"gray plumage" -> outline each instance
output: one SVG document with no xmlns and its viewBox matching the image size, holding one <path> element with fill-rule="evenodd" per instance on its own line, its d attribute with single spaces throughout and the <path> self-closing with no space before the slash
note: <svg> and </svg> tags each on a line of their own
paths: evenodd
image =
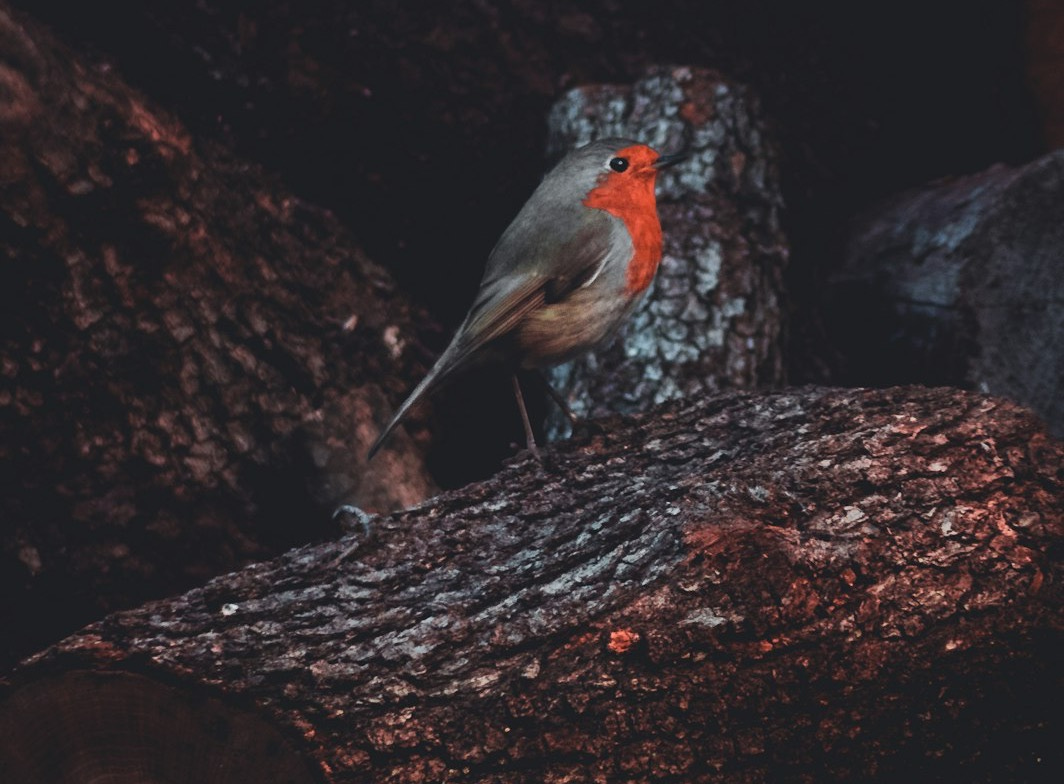
<svg viewBox="0 0 1064 784">
<path fill-rule="evenodd" d="M 603 341 L 635 306 L 624 294 L 626 264 L 633 254 L 632 242 L 622 221 L 607 212 L 583 206 L 584 198 L 610 174 L 609 163 L 617 151 L 638 144 L 631 140 L 612 138 L 599 140 L 569 153 L 549 172 L 493 247 L 474 303 L 444 353 L 398 409 L 367 453 L 371 458 L 416 402 L 433 391 L 456 372 L 478 361 L 492 358 L 501 340 L 516 341 L 521 366 L 546 366 L 560 363 Z"/>
</svg>

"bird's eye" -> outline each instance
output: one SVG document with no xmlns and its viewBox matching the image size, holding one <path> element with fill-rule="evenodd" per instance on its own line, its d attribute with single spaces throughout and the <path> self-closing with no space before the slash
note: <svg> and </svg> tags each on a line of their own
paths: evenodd
<svg viewBox="0 0 1064 784">
<path fill-rule="evenodd" d="M 614 157 L 609 162 L 609 167 L 614 171 L 619 173 L 623 172 L 628 168 L 629 164 L 627 159 L 619 157 Z"/>
</svg>

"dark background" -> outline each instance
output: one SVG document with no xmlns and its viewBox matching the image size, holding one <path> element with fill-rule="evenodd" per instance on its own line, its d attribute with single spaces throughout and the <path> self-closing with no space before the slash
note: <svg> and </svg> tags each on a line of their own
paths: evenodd
<svg viewBox="0 0 1064 784">
<path fill-rule="evenodd" d="M 403 288 L 439 320 L 438 349 L 465 312 L 493 243 L 545 170 L 546 109 L 566 88 L 583 83 L 632 81 L 648 63 L 706 65 L 749 84 L 760 94 L 779 148 L 790 243 L 788 372 L 791 383 L 882 384 L 935 380 L 933 368 L 906 365 L 905 357 L 870 362 L 861 352 L 862 336 L 834 328 L 840 303 L 822 296 L 839 262 L 852 216 L 892 193 L 942 177 L 973 172 L 998 162 L 1024 163 L 1045 150 L 1053 133 L 1045 73 L 1061 15 L 1041 0 L 949 0 L 856 3 L 774 0 L 531 2 L 520 0 L 432 3 L 248 0 L 104 0 L 74 5 L 54 0 L 15 0 L 95 61 L 116 67 L 126 80 L 178 115 L 201 138 L 216 139 L 279 173 L 300 197 L 329 208 L 351 227 L 371 256 L 391 269 Z M 485 371 L 465 379 L 440 398 L 442 430 L 434 471 L 445 486 L 491 472 L 521 434 L 505 377 Z M 456 443 L 482 460 L 453 469 L 446 456 Z"/>
</svg>

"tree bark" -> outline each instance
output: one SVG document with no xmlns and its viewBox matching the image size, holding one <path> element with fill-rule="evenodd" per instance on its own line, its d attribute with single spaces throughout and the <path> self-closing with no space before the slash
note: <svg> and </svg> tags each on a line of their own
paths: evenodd
<svg viewBox="0 0 1064 784">
<path fill-rule="evenodd" d="M 386 273 L 366 257 L 330 212 L 302 203 L 267 174 L 211 144 L 197 144 L 180 124 L 105 70 L 88 68 L 37 24 L 17 18 L 0 2 L 0 132 L 0 464 L 4 489 L 0 502 L 4 608 L 0 624 L 9 631 L 0 660 L 25 654 L 120 606 L 135 605 L 336 530 L 327 515 L 338 502 L 352 501 L 377 510 L 408 506 L 433 491 L 420 446 L 402 434 L 388 455 L 367 466 L 364 452 L 393 403 L 425 368 L 427 320 L 401 297 Z M 304 526 L 290 526 L 297 510 Z"/>
<path fill-rule="evenodd" d="M 664 236 L 664 255 L 658 275 L 646 297 L 612 342 L 551 372 L 557 388 L 568 396 L 570 407 L 578 414 L 600 416 L 608 412 L 631 413 L 675 397 L 699 396 L 725 389 L 746 389 L 779 385 L 783 380 L 783 273 L 788 251 L 780 222 L 781 201 L 775 149 L 752 91 L 704 68 L 649 68 L 634 85 L 578 87 L 555 104 L 550 114 L 550 148 L 554 158 L 596 137 L 619 136 L 643 141 L 664 152 L 686 151 L 690 158 L 659 175 L 658 201 Z M 554 411 L 549 426 L 555 434 L 566 431 L 565 417 Z"/>
<path fill-rule="evenodd" d="M 306 547 L 215 580 L 182 596 L 110 616 L 26 662 L 7 682 L 0 708 L 0 762 L 32 783 L 35 765 L 99 764 L 98 734 L 107 737 L 103 755 L 136 764 L 138 749 L 196 748 L 231 733 L 238 753 L 267 746 L 288 781 L 735 781 L 1050 780 L 1060 756 L 1064 451 L 1027 411 L 1005 401 L 947 389 L 838 390 L 809 388 L 770 395 L 738 394 L 667 404 L 644 416 L 612 419 L 607 433 L 550 448 L 544 466 L 525 456 L 488 481 L 377 521 L 375 537 L 341 563 L 348 540 Z M 164 741 L 144 742 L 151 729 L 100 727 L 103 705 L 131 705 L 120 715 L 189 715 Z M 270 744 L 257 734 L 265 724 L 284 739 Z"/>
<path fill-rule="evenodd" d="M 981 173 L 903 194 L 865 215 L 854 229 L 843 273 L 837 278 L 829 312 L 837 342 L 846 358 L 846 383 L 885 384 L 915 381 L 965 386 L 1013 399 L 1032 408 L 1046 420 L 1053 435 L 1064 436 L 1064 228 L 1064 151 L 1057 151 L 1020 168 L 998 166 Z"/>
</svg>

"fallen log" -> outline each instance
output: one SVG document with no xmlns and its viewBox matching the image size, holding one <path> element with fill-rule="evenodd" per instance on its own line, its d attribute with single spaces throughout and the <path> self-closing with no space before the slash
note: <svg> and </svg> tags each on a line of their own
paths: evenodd
<svg viewBox="0 0 1064 784">
<path fill-rule="evenodd" d="M 352 502 L 380 510 L 407 506 L 435 491 L 419 444 L 402 435 L 388 456 L 367 466 L 364 453 L 396 398 L 421 375 L 430 356 L 419 339 L 432 331 L 426 315 L 411 307 L 385 272 L 365 255 L 335 216 L 290 194 L 276 178 L 215 144 L 194 140 L 179 121 L 124 83 L 113 71 L 89 66 L 38 24 L 0 5 L 0 291 L 0 580 L 5 598 L 0 623 L 9 630 L 0 649 L 1 667 L 114 610 L 201 584 L 202 580 L 335 532 L 328 515 L 338 502 Z M 294 510 L 305 516 L 302 528 L 287 525 Z"/>
<path fill-rule="evenodd" d="M 842 379 L 847 383 L 878 385 L 916 382 L 964 386 L 1012 399 L 1037 411 L 1057 438 L 1064 434 L 1064 273 L 1064 219 L 1064 150 L 1058 150 L 1020 167 L 996 166 L 981 172 L 906 192 L 867 212 L 854 226 L 842 272 L 836 278 L 825 310 L 844 364 Z"/>
<path fill-rule="evenodd" d="M 146 769 L 161 780 L 227 781 L 290 781 L 706 781 L 943 779 L 973 781 L 1040 780 L 1059 762 L 1064 452 L 1030 413 L 1006 401 L 948 389 L 841 390 L 809 388 L 768 395 L 739 394 L 666 404 L 645 415 L 612 419 L 603 434 L 551 447 L 544 466 L 524 455 L 491 479 L 375 521 L 375 536 L 339 564 L 349 540 L 310 546 L 216 579 L 183 595 L 112 615 L 28 660 L 4 682 L 0 701 L 0 769 L 13 781 L 80 781 L 85 772 L 124 779 Z"/>
</svg>

